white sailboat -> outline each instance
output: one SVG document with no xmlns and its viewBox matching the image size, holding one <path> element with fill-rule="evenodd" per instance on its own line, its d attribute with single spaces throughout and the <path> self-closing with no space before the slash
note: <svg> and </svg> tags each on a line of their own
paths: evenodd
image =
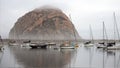
<svg viewBox="0 0 120 68">
<path fill-rule="evenodd" d="M 29 40 L 27 41 L 23 41 L 23 44 L 22 42 L 21 47 L 29 48 L 31 46 L 29 46 L 31 41 Z"/>
<path fill-rule="evenodd" d="M 107 50 L 120 50 L 120 45 L 117 46 L 107 47 Z"/>
<path fill-rule="evenodd" d="M 77 43 L 74 43 L 70 41 L 67 41 L 63 43 L 60 47 L 62 49 L 74 49 L 78 47 L 78 44 Z M 73 28 L 74 38 L 75 38 L 75 42 L 77 41 L 76 37 L 75 28 L 73 24 L 71 23 L 73 22 L 70 22 Z M 70 18 L 71 20 L 71 15 Z"/>
<path fill-rule="evenodd" d="M 68 41 L 64 42 L 60 47 L 62 49 L 75 49 L 75 48 L 74 44 L 70 44 L 72 43 Z"/>
<path fill-rule="evenodd" d="M 120 38 L 118 28 L 116 19 L 115 12 L 113 13 L 114 19 L 114 39 L 115 45 L 111 47 L 107 47 L 107 50 L 120 50 L 120 44 L 117 44 L 115 39 L 115 35 L 117 31 L 118 38 L 120 42 Z"/>
<path fill-rule="evenodd" d="M 16 31 L 14 27 L 14 34 L 13 32 L 14 38 L 8 42 L 8 45 L 11 46 L 16 46 L 20 44 L 16 43 L 17 38 L 16 40 L 15 35 Z"/>
<path fill-rule="evenodd" d="M 103 41 L 99 43 L 98 42 L 97 48 L 106 48 L 107 47 L 107 43 L 106 42 L 105 37 L 108 39 L 105 27 L 104 20 L 103 23 Z"/>
<path fill-rule="evenodd" d="M 84 44 L 85 47 L 93 47 L 94 45 L 93 35 L 91 25 L 89 26 L 90 30 L 90 35 L 91 41 L 88 41 L 88 44 Z"/>
</svg>

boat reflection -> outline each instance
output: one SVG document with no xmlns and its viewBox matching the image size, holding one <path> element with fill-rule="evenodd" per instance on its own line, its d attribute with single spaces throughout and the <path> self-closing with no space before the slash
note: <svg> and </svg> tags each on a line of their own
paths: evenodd
<svg viewBox="0 0 120 68">
<path fill-rule="evenodd" d="M 119 68 L 120 66 L 120 51 L 112 50 L 96 49 L 98 48 L 93 47 L 87 48 L 89 47 L 80 47 L 77 49 L 53 49 L 55 48 L 39 49 L 38 47 L 38 49 L 22 48 L 19 46 L 5 46 L 5 50 L 2 52 L 0 52 L 0 68 Z"/>
<path fill-rule="evenodd" d="M 28 49 L 16 48 L 12 47 L 10 48 L 11 52 L 12 54 L 13 52 L 14 60 L 15 58 L 17 62 L 19 65 L 23 65 L 21 66 L 27 68 L 33 67 L 32 68 L 40 67 L 45 68 L 66 68 L 66 64 L 67 65 L 69 64 L 71 60 L 74 55 L 74 50 L 72 49 L 68 50 L 70 49 L 66 50 L 67 49 L 58 51 L 57 50 L 47 49 Z"/>
</svg>

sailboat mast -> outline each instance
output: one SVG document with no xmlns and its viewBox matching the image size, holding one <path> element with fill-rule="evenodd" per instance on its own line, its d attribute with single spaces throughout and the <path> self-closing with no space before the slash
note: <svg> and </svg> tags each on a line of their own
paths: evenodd
<svg viewBox="0 0 120 68">
<path fill-rule="evenodd" d="M 113 13 L 114 19 L 114 43 L 115 41 L 115 24 L 116 20 L 115 13 Z"/>
<path fill-rule="evenodd" d="M 104 23 L 104 33 L 105 37 L 104 37 L 108 42 L 108 37 L 105 25 Z"/>
<path fill-rule="evenodd" d="M 0 41 L 3 46 L 3 41 L 1 35 L 0 36 Z"/>
<path fill-rule="evenodd" d="M 94 43 L 93 36 L 91 25 L 89 25 L 90 31 L 90 37 L 93 43 Z"/>
<path fill-rule="evenodd" d="M 115 29 L 116 29 L 119 41 L 120 41 L 120 38 L 118 28 L 116 18 L 115 12 L 113 13 L 114 19 L 114 41 L 115 39 L 115 32 L 116 34 Z"/>
<path fill-rule="evenodd" d="M 73 28 L 74 38 L 75 36 L 75 40 L 76 42 L 76 37 L 75 28 L 73 24 L 72 25 L 72 20 L 71 15 L 69 15 L 71 22 L 70 22 Z"/>
<path fill-rule="evenodd" d="M 104 20 L 103 23 L 103 43 L 105 41 L 104 34 Z"/>
</svg>

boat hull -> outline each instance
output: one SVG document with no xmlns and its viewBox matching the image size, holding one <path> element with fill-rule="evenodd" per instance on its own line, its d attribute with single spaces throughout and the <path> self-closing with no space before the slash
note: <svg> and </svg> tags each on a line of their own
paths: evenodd
<svg viewBox="0 0 120 68">
<path fill-rule="evenodd" d="M 112 47 L 107 47 L 107 50 L 120 50 L 120 46 L 114 46 Z"/>
<path fill-rule="evenodd" d="M 32 48 L 47 48 L 47 45 L 45 44 L 30 44 L 29 46 Z"/>
<path fill-rule="evenodd" d="M 63 49 L 75 49 L 75 47 L 74 47 L 73 47 L 64 46 L 59 48 Z"/>
<path fill-rule="evenodd" d="M 93 47 L 95 45 L 93 44 L 86 44 L 88 45 L 84 45 L 84 47 Z"/>
</svg>

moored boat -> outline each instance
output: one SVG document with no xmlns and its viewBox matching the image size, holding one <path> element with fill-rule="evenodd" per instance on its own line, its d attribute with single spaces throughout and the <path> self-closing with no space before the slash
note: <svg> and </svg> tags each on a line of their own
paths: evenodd
<svg viewBox="0 0 120 68">
<path fill-rule="evenodd" d="M 113 13 L 114 19 L 114 42 L 113 43 L 109 43 L 109 44 L 111 47 L 107 47 L 107 50 L 120 50 L 120 44 L 117 44 L 116 39 L 115 41 L 116 37 L 115 39 L 115 34 L 116 32 L 119 40 L 120 42 L 120 38 L 118 28 L 116 19 L 115 12 Z M 113 46 L 110 45 L 115 45 Z"/>
<path fill-rule="evenodd" d="M 56 43 L 52 42 L 46 43 L 48 45 L 53 46 L 51 45 L 56 45 Z"/>
<path fill-rule="evenodd" d="M 108 40 L 108 38 L 105 26 L 104 21 L 103 22 L 103 38 L 102 42 L 99 42 L 97 46 L 97 48 L 105 48 L 109 47 Z"/>
<path fill-rule="evenodd" d="M 120 46 L 113 46 L 111 47 L 107 47 L 107 50 L 120 50 Z"/>
<path fill-rule="evenodd" d="M 69 41 L 67 41 L 62 44 L 60 46 L 61 49 L 74 49 L 78 47 L 78 45 L 73 43 Z"/>
<path fill-rule="evenodd" d="M 75 47 L 71 46 L 63 46 L 59 48 L 63 49 L 75 49 Z"/>
<path fill-rule="evenodd" d="M 29 46 L 32 48 L 47 48 L 47 44 L 43 43 L 31 43 Z"/>
<path fill-rule="evenodd" d="M 84 47 L 93 47 L 94 45 L 93 35 L 91 25 L 89 26 L 90 32 L 90 37 L 91 41 L 88 41 L 84 43 Z"/>
<path fill-rule="evenodd" d="M 0 45 L 0 49 L 1 51 L 3 46 L 1 45 Z"/>
<path fill-rule="evenodd" d="M 93 47 L 95 45 L 91 43 L 89 44 L 84 45 L 84 47 Z"/>
</svg>

